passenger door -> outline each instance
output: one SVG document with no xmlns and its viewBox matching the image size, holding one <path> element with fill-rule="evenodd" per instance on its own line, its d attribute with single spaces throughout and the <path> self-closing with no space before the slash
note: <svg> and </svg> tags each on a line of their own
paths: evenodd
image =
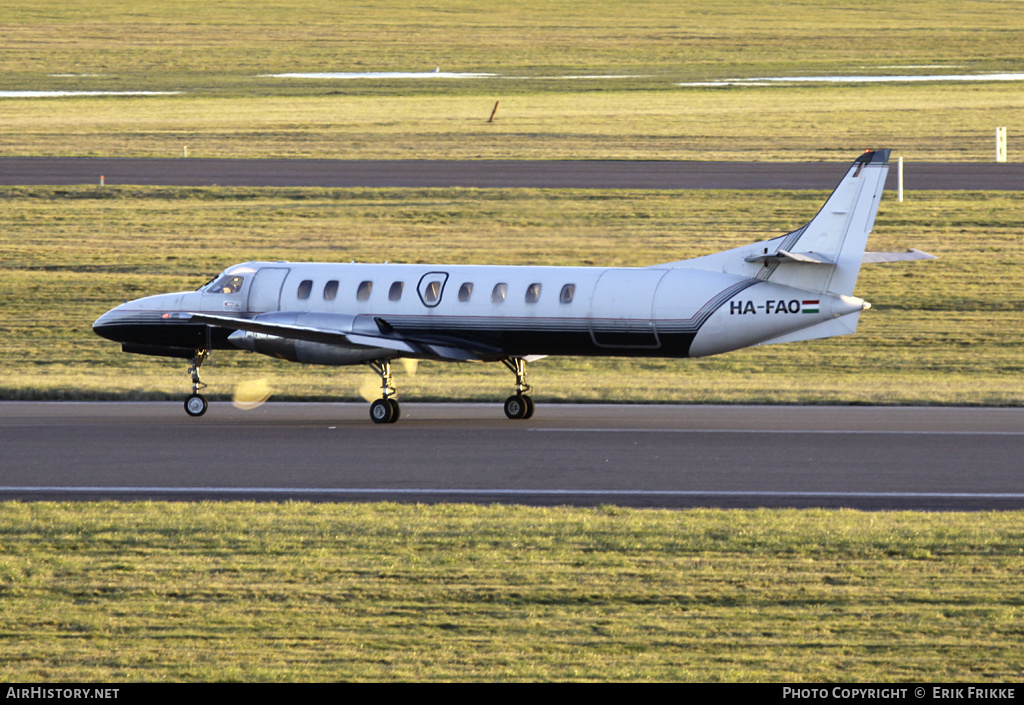
<svg viewBox="0 0 1024 705">
<path fill-rule="evenodd" d="M 284 281 L 290 271 L 288 268 L 269 267 L 271 268 L 262 268 L 256 273 L 249 290 L 248 305 L 248 311 L 254 313 L 260 313 L 279 310 L 281 292 Z"/>
</svg>

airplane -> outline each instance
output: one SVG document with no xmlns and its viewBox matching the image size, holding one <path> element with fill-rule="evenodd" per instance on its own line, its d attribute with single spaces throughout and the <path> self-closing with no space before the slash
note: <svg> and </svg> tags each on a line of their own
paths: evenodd
<svg viewBox="0 0 1024 705">
<path fill-rule="evenodd" d="M 202 416 L 208 407 L 198 370 L 215 349 L 241 349 L 299 363 L 330 365 L 368 364 L 381 378 L 380 396 L 369 408 L 374 423 L 394 423 L 401 416 L 390 364 L 399 358 L 503 363 L 515 377 L 514 393 L 503 404 L 508 419 L 529 419 L 535 408 L 526 379 L 526 363 L 550 355 L 686 358 L 719 354 L 751 346 L 801 341 L 855 333 L 861 312 L 871 305 L 853 294 L 861 263 L 936 259 L 916 249 L 901 253 L 864 252 L 883 191 L 891 149 L 880 149 L 860 154 L 819 212 L 805 225 L 782 236 L 697 258 L 642 267 L 521 266 L 279 262 L 255 261 L 234 265 L 197 290 L 150 296 L 121 304 L 100 316 L 92 327 L 98 335 L 120 343 L 124 352 L 186 359 L 193 389 L 183 405 L 190 416 Z"/>
</svg>

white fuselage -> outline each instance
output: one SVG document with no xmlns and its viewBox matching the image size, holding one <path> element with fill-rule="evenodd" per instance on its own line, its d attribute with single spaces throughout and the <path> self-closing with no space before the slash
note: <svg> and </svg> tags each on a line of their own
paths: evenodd
<svg viewBox="0 0 1024 705">
<path fill-rule="evenodd" d="M 234 276 L 233 286 L 149 297 L 120 305 L 96 322 L 98 333 L 108 326 L 120 341 L 197 348 L 198 328 L 172 315 L 187 312 L 275 322 L 367 336 L 389 336 L 431 344 L 411 351 L 372 345 L 372 338 L 355 345 L 326 342 L 282 340 L 277 336 L 252 331 L 233 335 L 231 345 L 302 362 L 343 365 L 388 356 L 459 358 L 444 353 L 453 348 L 472 352 L 472 360 L 554 354 L 683 357 L 711 355 L 768 341 L 861 310 L 863 302 L 855 298 L 802 290 L 736 274 L 685 268 L 626 268 L 250 262 L 227 269 L 223 278 Z M 139 325 L 137 337 L 124 326 Z M 177 327 L 182 337 L 176 340 L 171 327 Z"/>
</svg>

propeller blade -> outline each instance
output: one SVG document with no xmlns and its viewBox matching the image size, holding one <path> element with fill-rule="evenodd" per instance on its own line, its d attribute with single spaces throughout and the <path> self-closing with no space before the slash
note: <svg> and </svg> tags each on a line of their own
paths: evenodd
<svg viewBox="0 0 1024 705">
<path fill-rule="evenodd" d="M 257 408 L 268 400 L 272 394 L 272 390 L 265 379 L 257 379 L 239 383 L 235 388 L 232 402 L 235 407 L 245 410 L 251 410 Z"/>
<path fill-rule="evenodd" d="M 371 402 L 381 398 L 381 383 L 379 377 L 366 377 L 360 386 L 358 392 L 366 401 Z"/>
</svg>

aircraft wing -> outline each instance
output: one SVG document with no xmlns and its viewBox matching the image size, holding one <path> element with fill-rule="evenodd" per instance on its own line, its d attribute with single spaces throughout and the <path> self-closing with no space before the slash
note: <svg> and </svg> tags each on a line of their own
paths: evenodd
<svg viewBox="0 0 1024 705">
<path fill-rule="evenodd" d="M 501 350 L 468 340 L 435 339 L 423 336 L 408 336 L 392 329 L 387 333 L 370 330 L 343 330 L 355 323 L 356 317 L 322 315 L 281 312 L 250 319 L 199 313 L 185 313 L 174 316 L 187 320 L 229 329 L 265 334 L 290 339 L 348 347 L 377 348 L 392 350 L 402 356 L 424 357 L 453 361 L 477 361 L 502 357 Z"/>
</svg>

